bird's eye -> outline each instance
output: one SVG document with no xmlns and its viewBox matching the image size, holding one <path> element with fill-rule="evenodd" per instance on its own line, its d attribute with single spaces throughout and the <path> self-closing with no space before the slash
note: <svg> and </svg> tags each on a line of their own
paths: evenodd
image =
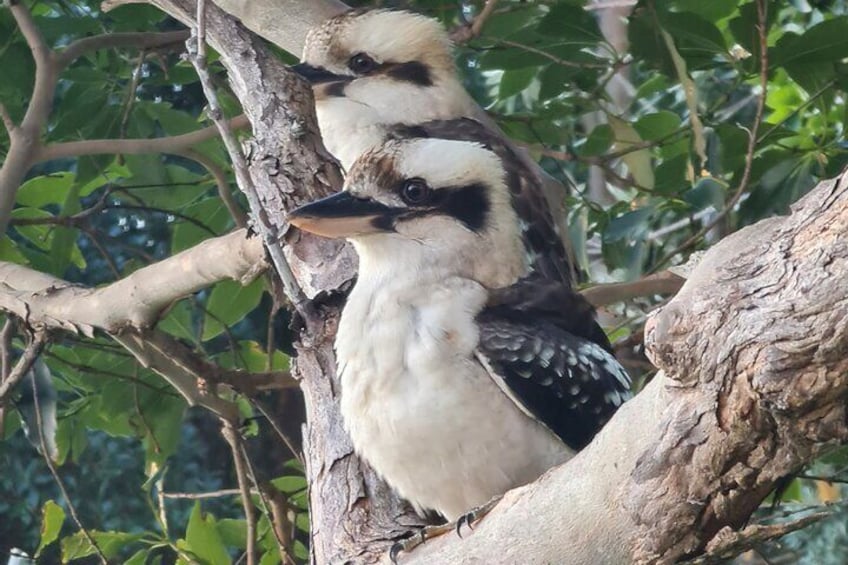
<svg viewBox="0 0 848 565">
<path fill-rule="evenodd" d="M 357 53 L 350 58 L 348 62 L 348 68 L 355 73 L 362 75 L 367 74 L 375 70 L 378 65 L 374 59 L 365 53 Z"/>
<path fill-rule="evenodd" d="M 410 205 L 420 205 L 425 203 L 430 199 L 431 193 L 431 189 L 424 180 L 416 178 L 404 181 L 401 190 L 401 196 L 404 202 Z"/>
</svg>

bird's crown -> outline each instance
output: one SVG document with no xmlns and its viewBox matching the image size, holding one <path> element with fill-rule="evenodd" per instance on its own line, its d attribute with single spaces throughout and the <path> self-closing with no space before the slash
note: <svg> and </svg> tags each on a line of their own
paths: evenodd
<svg viewBox="0 0 848 565">
<path fill-rule="evenodd" d="M 339 75 L 358 77 L 374 75 L 386 75 L 409 80 L 423 85 L 433 80 L 433 74 L 442 71 L 454 72 L 450 41 L 444 27 L 435 19 L 407 11 L 379 9 L 375 10 L 353 10 L 330 19 L 308 33 L 302 58 L 303 62 Z"/>
</svg>

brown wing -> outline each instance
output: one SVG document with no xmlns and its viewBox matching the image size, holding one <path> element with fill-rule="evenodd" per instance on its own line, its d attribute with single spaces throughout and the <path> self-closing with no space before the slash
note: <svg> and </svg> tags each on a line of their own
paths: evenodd
<svg viewBox="0 0 848 565">
<path fill-rule="evenodd" d="M 477 121 L 467 118 L 450 120 L 435 120 L 412 126 L 396 126 L 390 134 L 400 138 L 424 137 L 477 142 L 492 150 L 501 160 L 505 169 L 513 207 L 521 223 L 522 235 L 532 271 L 552 280 L 558 280 L 571 286 L 573 279 L 573 268 L 551 212 L 543 187 L 543 181 L 538 171 L 531 169 L 503 136 Z"/>
</svg>

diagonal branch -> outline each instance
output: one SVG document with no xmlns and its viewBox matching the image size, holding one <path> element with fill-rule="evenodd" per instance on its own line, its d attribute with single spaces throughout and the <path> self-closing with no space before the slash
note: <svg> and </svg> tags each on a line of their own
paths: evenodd
<svg viewBox="0 0 848 565">
<path fill-rule="evenodd" d="M 110 332 L 117 332 L 126 327 L 143 328 L 150 327 L 161 310 L 172 302 L 221 280 L 230 279 L 244 282 L 252 279 L 265 269 L 264 252 L 257 238 L 246 238 L 246 230 L 239 230 L 227 235 L 209 239 L 194 247 L 155 264 L 145 267 L 110 285 L 95 289 L 73 285 L 62 280 L 17 264 L 0 262 L 0 308 L 27 320 L 46 326 L 89 334 L 95 327 Z"/>
<path fill-rule="evenodd" d="M 46 333 L 37 331 L 32 340 L 28 345 L 16 364 L 12 369 L 7 376 L 0 377 L 0 406 L 4 405 L 9 395 L 14 389 L 19 382 L 23 379 L 41 353 L 46 342 Z"/>
<path fill-rule="evenodd" d="M 58 71 L 54 53 L 50 50 L 36 26 L 31 14 L 23 3 L 11 0 L 6 0 L 5 4 L 11 12 L 31 51 L 36 67 L 33 93 L 21 124 L 9 130 L 10 147 L 0 171 L 0 233 L 5 233 L 14 203 L 17 190 L 31 166 L 33 156 L 39 146 L 41 133 L 51 109 Z M 7 130 L 10 123 L 6 123 Z"/>
<path fill-rule="evenodd" d="M 218 397 L 216 384 L 227 384 L 238 391 L 251 392 L 268 386 L 291 387 L 296 385 L 289 374 L 273 373 L 253 375 L 238 371 L 225 370 L 208 363 L 166 334 L 149 330 L 162 309 L 177 299 L 225 278 L 249 281 L 265 269 L 264 252 L 257 238 L 246 239 L 244 229 L 228 235 L 208 240 L 175 256 L 139 270 L 113 284 L 97 289 L 84 288 L 16 264 L 0 262 L 0 308 L 17 316 L 34 328 L 53 328 L 93 335 L 95 328 L 105 331 L 134 355 L 141 363 L 165 378 L 193 405 L 203 406 L 219 416 L 232 420 L 238 417 L 237 405 Z M 3 395 L 13 382 L 9 380 L 2 387 Z"/>
</svg>

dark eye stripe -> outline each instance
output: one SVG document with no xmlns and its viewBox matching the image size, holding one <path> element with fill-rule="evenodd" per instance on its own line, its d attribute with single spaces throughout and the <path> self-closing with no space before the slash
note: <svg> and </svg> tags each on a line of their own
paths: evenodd
<svg viewBox="0 0 848 565">
<path fill-rule="evenodd" d="M 446 215 L 454 217 L 472 231 L 478 231 L 484 227 L 491 205 L 489 199 L 487 186 L 479 183 L 455 188 L 444 188 L 435 191 L 436 199 L 433 207 Z"/>
<path fill-rule="evenodd" d="M 371 223 L 377 228 L 388 231 L 393 229 L 398 222 L 403 220 L 430 216 L 443 215 L 452 217 L 464 224 L 470 231 L 479 232 L 485 225 L 491 206 L 488 195 L 488 187 L 480 182 L 460 187 L 447 187 L 435 189 L 431 200 L 425 206 L 397 207 L 392 207 L 390 212 L 374 219 Z"/>
<path fill-rule="evenodd" d="M 416 61 L 401 63 L 384 63 L 382 66 L 386 75 L 397 80 L 412 83 L 421 86 L 431 86 L 433 84 L 429 68 L 423 63 Z"/>
</svg>

